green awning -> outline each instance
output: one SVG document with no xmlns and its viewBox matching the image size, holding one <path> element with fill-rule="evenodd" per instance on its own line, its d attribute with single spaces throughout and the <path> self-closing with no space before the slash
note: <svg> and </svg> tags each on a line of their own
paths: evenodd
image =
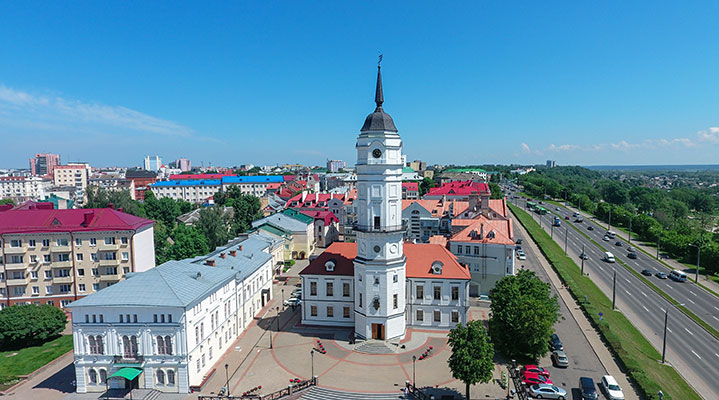
<svg viewBox="0 0 719 400">
<path fill-rule="evenodd" d="M 128 380 L 132 380 L 137 377 L 141 372 L 142 374 L 142 369 L 126 367 L 120 369 L 111 375 L 110 378 L 115 377 L 122 377 Z"/>
</svg>

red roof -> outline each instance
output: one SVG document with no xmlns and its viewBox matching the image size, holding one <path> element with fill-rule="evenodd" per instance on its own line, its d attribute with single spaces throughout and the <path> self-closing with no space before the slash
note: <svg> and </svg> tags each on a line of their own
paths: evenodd
<svg viewBox="0 0 719 400">
<path fill-rule="evenodd" d="M 413 191 L 417 191 L 419 190 L 419 186 L 417 182 L 403 182 L 402 184 L 402 188 L 408 190 Z"/>
<path fill-rule="evenodd" d="M 169 180 L 209 180 L 213 179 L 218 180 L 222 179 L 222 177 L 231 176 L 237 176 L 233 174 L 174 174 L 169 176 Z"/>
<path fill-rule="evenodd" d="M 432 188 L 425 196 L 440 196 L 444 195 L 451 196 L 468 196 L 471 194 L 491 194 L 487 184 L 473 181 L 454 181 L 443 184 L 440 187 Z"/>
<path fill-rule="evenodd" d="M 459 279 L 470 280 L 471 276 L 468 269 L 459 264 L 456 257 L 443 246 L 436 244 L 416 244 L 404 242 L 404 253 L 407 259 L 406 266 L 406 277 L 411 278 L 452 279 Z M 357 243 L 334 242 L 322 253 L 305 268 L 301 271 L 299 275 L 331 275 L 354 276 L 354 265 L 353 261 L 357 254 Z M 437 261 L 443 263 L 442 274 L 432 274 L 432 264 Z M 326 265 L 327 261 L 334 261 L 335 267 L 333 271 L 327 271 Z"/>
<path fill-rule="evenodd" d="M 489 202 L 489 208 L 491 209 L 498 214 L 504 216 L 502 217 L 507 217 L 508 215 L 506 202 L 506 198 L 503 197 L 502 199 L 490 199 Z"/>
<path fill-rule="evenodd" d="M 146 226 L 154 224 L 154 221 L 138 217 L 109 208 L 101 209 L 70 209 L 66 210 L 42 209 L 11 210 L 0 213 L 0 234 L 14 233 L 57 232 L 106 231 L 115 230 L 136 230 Z"/>
<path fill-rule="evenodd" d="M 335 215 L 335 214 L 329 211 L 306 211 L 300 210 L 301 213 L 311 217 L 318 221 L 319 219 L 324 220 L 325 226 L 326 226 L 333 222 L 339 222 L 339 219 Z"/>
<path fill-rule="evenodd" d="M 333 199 L 337 199 L 344 203 L 345 198 L 345 194 L 323 193 L 305 193 L 307 192 L 297 194 L 289 199 L 285 205 L 285 208 L 293 207 L 300 208 L 319 208 L 328 209 L 328 202 Z M 302 200 L 303 194 L 305 195 L 304 202 Z"/>
<path fill-rule="evenodd" d="M 462 230 L 449 239 L 453 242 L 465 242 L 510 245 L 514 245 L 512 223 L 511 219 L 505 220 L 490 220 L 483 216 L 479 216 L 478 218 L 474 219 Z M 468 220 L 454 220 L 452 225 L 465 225 L 461 222 Z M 494 232 L 494 238 L 490 238 L 489 232 Z M 483 231 L 483 236 L 481 240 L 479 236 Z"/>
</svg>

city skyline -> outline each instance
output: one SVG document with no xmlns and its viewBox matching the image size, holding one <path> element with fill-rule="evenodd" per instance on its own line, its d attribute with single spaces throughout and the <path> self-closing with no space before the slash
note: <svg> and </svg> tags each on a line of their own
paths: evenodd
<svg viewBox="0 0 719 400">
<path fill-rule="evenodd" d="M 27 161 L 35 152 L 59 153 L 63 160 L 82 160 L 98 166 L 138 166 L 146 155 L 160 155 L 165 161 L 187 156 L 195 165 L 283 164 L 297 162 L 321 166 L 329 158 L 355 162 L 347 148 L 360 128 L 356 121 L 372 109 L 372 84 L 377 56 L 382 52 L 386 110 L 398 119 L 400 132 L 414 140 L 406 149 L 407 157 L 439 164 L 543 164 L 548 158 L 562 165 L 713 164 L 719 140 L 719 124 L 714 113 L 719 103 L 714 93 L 719 80 L 712 68 L 717 59 L 716 28 L 712 20 L 717 4 L 665 5 L 631 4 L 605 8 L 567 3 L 553 6 L 474 4 L 442 8 L 426 3 L 411 9 L 378 3 L 349 6 L 223 5 L 209 9 L 195 7 L 169 8 L 162 4 L 131 4 L 113 8 L 97 3 L 64 6 L 48 3 L 39 14 L 37 5 L 0 5 L 0 35 L 9 63 L 0 64 L 0 136 L 9 151 L 0 168 L 28 168 Z"/>
</svg>

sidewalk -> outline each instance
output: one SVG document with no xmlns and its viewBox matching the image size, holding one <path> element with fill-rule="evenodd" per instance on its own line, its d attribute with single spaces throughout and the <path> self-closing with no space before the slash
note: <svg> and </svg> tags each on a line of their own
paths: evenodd
<svg viewBox="0 0 719 400">
<path fill-rule="evenodd" d="M 641 249 L 654 258 L 656 258 L 657 248 L 649 245 L 632 237 L 631 246 Z M 665 264 L 670 266 L 666 272 L 672 269 L 683 271 L 688 268 L 687 266 L 674 259 L 662 259 L 661 261 Z M 709 279 L 705 274 L 704 279 L 700 279 L 700 284 L 719 294 L 719 283 Z M 567 205 L 566 208 L 574 212 L 579 212 L 586 219 L 590 219 L 601 226 L 606 226 L 605 223 L 600 221 L 590 214 L 579 210 L 571 206 Z M 615 229 L 617 237 L 629 242 L 629 235 L 620 229 Z M 688 277 L 687 281 L 694 283 L 694 274 L 687 273 Z"/>
<path fill-rule="evenodd" d="M 614 377 L 622 388 L 626 399 L 640 399 L 624 373 L 620 369 L 611 353 L 606 347 L 597 333 L 571 295 L 569 291 L 561 289 L 563 285 L 557 274 L 541 252 L 533 240 L 526 240 L 522 245 L 529 246 L 536 255 L 542 267 L 548 275 L 553 286 L 557 288 L 557 292 L 566 305 L 570 313 L 577 323 L 593 350 L 608 373 Z M 518 221 L 515 215 L 514 217 L 516 229 L 521 232 L 524 237 L 532 238 L 525 229 Z"/>
</svg>

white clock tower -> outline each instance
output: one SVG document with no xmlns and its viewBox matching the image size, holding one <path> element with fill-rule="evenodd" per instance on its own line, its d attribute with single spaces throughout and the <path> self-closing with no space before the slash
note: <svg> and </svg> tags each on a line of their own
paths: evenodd
<svg viewBox="0 0 719 400">
<path fill-rule="evenodd" d="M 404 229 L 401 218 L 402 206 L 401 190 L 402 180 L 402 142 L 392 119 L 383 109 L 383 94 L 380 65 L 378 71 L 375 101 L 376 109 L 366 119 L 356 144 L 357 154 L 356 170 L 357 176 L 357 224 L 356 228 L 357 256 L 354 261 L 355 315 L 355 335 L 362 338 L 384 340 L 404 337 L 405 331 L 405 269 L 406 261 L 403 250 Z"/>
</svg>

